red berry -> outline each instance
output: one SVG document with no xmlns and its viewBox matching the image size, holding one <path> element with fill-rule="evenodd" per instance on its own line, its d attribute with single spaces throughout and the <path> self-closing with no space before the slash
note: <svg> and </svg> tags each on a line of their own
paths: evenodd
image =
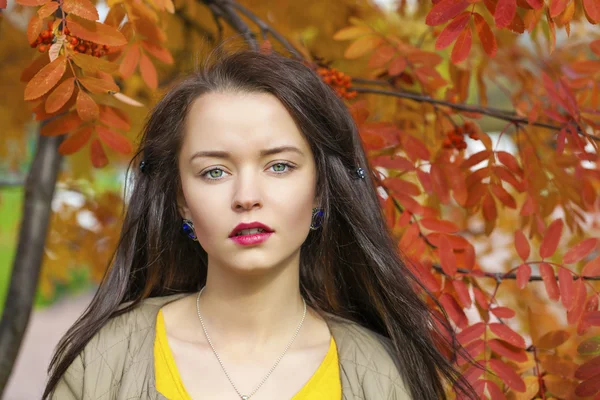
<svg viewBox="0 0 600 400">
<path fill-rule="evenodd" d="M 68 27 L 66 27 L 63 29 L 63 33 L 66 35 L 69 35 L 70 33 L 70 31 Z"/>
<path fill-rule="evenodd" d="M 80 52 L 85 52 L 87 50 L 87 46 L 83 45 L 85 44 L 80 44 L 78 45 L 77 45 L 76 49 Z"/>
<path fill-rule="evenodd" d="M 69 39 L 70 44 L 74 45 L 74 46 L 78 44 L 79 41 L 78 40 L 76 37 L 71 37 L 70 41 Z"/>
<path fill-rule="evenodd" d="M 42 53 L 46 52 L 47 48 L 47 46 L 42 44 L 42 45 L 39 46 L 38 49 L 39 52 Z"/>
</svg>

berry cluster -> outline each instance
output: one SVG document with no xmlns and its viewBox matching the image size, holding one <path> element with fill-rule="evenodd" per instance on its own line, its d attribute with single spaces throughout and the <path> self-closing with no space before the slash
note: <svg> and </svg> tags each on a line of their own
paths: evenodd
<svg viewBox="0 0 600 400">
<path fill-rule="evenodd" d="M 319 67 L 316 71 L 321 77 L 325 83 L 331 86 L 340 97 L 347 99 L 351 99 L 356 98 L 357 92 L 347 90 L 351 85 L 351 80 L 350 76 L 346 75 L 342 72 L 337 70 L 334 68 L 329 68 Z"/>
<path fill-rule="evenodd" d="M 457 126 L 453 129 L 446 133 L 447 137 L 443 140 L 443 148 L 448 149 L 454 148 L 458 150 L 462 150 L 466 149 L 467 145 L 464 138 L 464 135 L 468 135 L 472 140 L 478 140 L 479 138 L 476 125 L 471 121 L 466 121 L 463 126 Z"/>
<path fill-rule="evenodd" d="M 111 48 L 107 45 L 101 45 L 72 36 L 67 26 L 63 32 L 66 37 L 66 44 L 67 48 L 77 53 L 81 53 L 94 56 L 95 57 L 103 57 Z M 31 44 L 32 49 L 37 47 L 39 52 L 44 53 L 49 50 L 50 46 L 55 40 L 55 36 L 51 28 L 51 22 L 48 26 L 49 29 L 44 30 L 39 34 L 37 39 Z"/>
</svg>

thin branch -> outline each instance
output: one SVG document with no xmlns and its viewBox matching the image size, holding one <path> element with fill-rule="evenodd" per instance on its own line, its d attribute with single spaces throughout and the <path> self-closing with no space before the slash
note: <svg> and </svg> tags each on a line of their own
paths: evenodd
<svg viewBox="0 0 600 400">
<path fill-rule="evenodd" d="M 204 4 L 208 6 L 212 13 L 218 26 L 220 26 L 219 18 L 223 19 L 234 29 L 238 32 L 241 33 L 251 49 L 256 51 L 259 47 L 256 39 L 256 35 L 234 10 L 231 2 L 227 2 L 222 0 L 201 0 Z M 222 27 L 218 28 L 222 31 Z"/>
<path fill-rule="evenodd" d="M 516 273 L 494 273 L 479 271 L 478 269 L 476 277 L 480 277 L 491 278 L 497 281 L 501 281 L 507 279 L 517 279 Z M 600 281 L 600 276 L 588 277 L 575 275 L 573 278 L 576 280 L 578 279 L 582 279 L 586 281 Z M 466 269 L 458 268 L 456 272 L 462 273 L 468 275 L 473 275 L 474 271 Z M 530 276 L 529 281 L 543 281 L 542 276 Z M 435 265 L 432 267 L 438 272 L 447 276 L 444 272 L 441 266 Z M 558 277 L 555 278 L 558 279 Z"/>
</svg>

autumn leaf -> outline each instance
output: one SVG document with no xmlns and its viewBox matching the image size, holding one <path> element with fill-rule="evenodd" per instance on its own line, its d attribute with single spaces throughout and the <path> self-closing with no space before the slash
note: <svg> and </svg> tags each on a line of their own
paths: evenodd
<svg viewBox="0 0 600 400">
<path fill-rule="evenodd" d="M 29 82 L 26 87 L 24 93 L 24 100 L 34 100 L 44 95 L 58 83 L 66 71 L 66 59 L 64 56 L 60 56 L 55 60 L 41 69 Z"/>
<path fill-rule="evenodd" d="M 516 275 L 517 279 L 517 286 L 519 289 L 523 289 L 526 287 L 529 280 L 531 276 L 531 268 L 529 265 L 525 264 L 521 264 L 517 269 Z"/>
<path fill-rule="evenodd" d="M 370 35 L 361 37 L 352 43 L 346 50 L 343 56 L 348 59 L 355 59 L 359 58 L 368 53 L 372 51 L 376 48 L 383 42 L 382 38 L 376 35 Z"/>
<path fill-rule="evenodd" d="M 99 44 L 113 46 L 121 46 L 127 44 L 127 41 L 123 34 L 113 27 L 105 24 L 93 21 L 89 21 L 69 15 L 67 18 L 67 25 L 73 36 Z"/>
<path fill-rule="evenodd" d="M 493 314 L 499 318 L 511 318 L 515 316 L 516 314 L 514 310 L 510 308 L 506 307 L 498 306 L 499 307 L 490 308 L 490 310 Z"/>
<path fill-rule="evenodd" d="M 520 229 L 517 229 L 514 234 L 514 240 L 515 246 L 517 253 L 522 260 L 526 262 L 529 257 L 530 253 L 530 246 L 528 240 Z"/>
<path fill-rule="evenodd" d="M 40 133 L 44 136 L 55 136 L 67 133 L 80 126 L 83 121 L 79 117 L 75 111 L 69 113 L 52 120 L 44 125 L 41 129 Z"/>
<path fill-rule="evenodd" d="M 96 168 L 102 168 L 108 164 L 108 159 L 103 149 L 101 144 L 98 139 L 93 139 L 91 143 L 90 150 L 90 154 L 92 165 Z"/>
<path fill-rule="evenodd" d="M 369 60 L 368 65 L 371 68 L 380 68 L 387 64 L 394 56 L 397 50 L 393 46 L 389 45 L 384 45 L 379 47 L 374 51 Z"/>
<path fill-rule="evenodd" d="M 495 36 L 486 20 L 478 13 L 474 13 L 474 18 L 475 28 L 481 43 L 481 45 L 484 50 L 490 57 L 495 57 L 497 50 L 497 44 Z"/>
<path fill-rule="evenodd" d="M 64 140 L 61 144 L 58 149 L 59 153 L 63 155 L 69 155 L 74 153 L 81 149 L 90 139 L 93 131 L 93 127 L 87 126 L 88 127 L 83 127 L 72 134 Z"/>
<path fill-rule="evenodd" d="M 57 10 L 59 6 L 58 2 L 51 1 L 43 5 L 37 12 L 39 18 L 43 19 L 48 17 L 52 15 Z"/>
<path fill-rule="evenodd" d="M 70 99 L 72 95 L 74 90 L 74 86 L 75 78 L 72 77 L 65 80 L 50 94 L 46 100 L 45 105 L 45 111 L 48 113 L 54 113 L 62 108 L 66 102 Z"/>
<path fill-rule="evenodd" d="M 598 256 L 590 261 L 583 267 L 582 271 L 582 275 L 587 277 L 591 277 L 600 276 L 600 256 Z"/>
<path fill-rule="evenodd" d="M 558 275 L 558 279 L 561 299 L 562 303 L 566 310 L 570 310 L 571 309 L 575 299 L 574 298 L 575 293 L 574 290 L 573 275 L 568 269 L 564 268 L 559 268 Z"/>
<path fill-rule="evenodd" d="M 558 287 L 555 276 L 554 271 L 550 264 L 542 262 L 539 266 L 541 276 L 545 286 L 548 295 L 551 300 L 555 301 L 559 299 L 560 295 L 559 287 Z"/>
<path fill-rule="evenodd" d="M 469 1 L 465 0 L 442 0 L 435 4 L 431 9 L 426 17 L 425 21 L 427 25 L 434 26 L 439 25 L 448 21 L 452 19 L 462 12 L 469 5 Z"/>
<path fill-rule="evenodd" d="M 426 217 L 419 220 L 420 224 L 427 229 L 438 232 L 449 233 L 455 233 L 459 231 L 459 227 L 453 222 L 430 217 Z"/>
<path fill-rule="evenodd" d="M 95 101 L 85 92 L 83 90 L 79 90 L 77 97 L 76 104 L 77 113 L 82 120 L 86 122 L 93 121 L 98 119 L 99 113 L 99 108 Z"/>
<path fill-rule="evenodd" d="M 526 388 L 525 384 L 522 378 L 511 368 L 506 364 L 500 360 L 496 359 L 489 359 L 488 362 L 491 368 L 498 376 L 504 383 L 512 389 L 518 392 L 524 392 Z"/>
<path fill-rule="evenodd" d="M 525 350 L 512 346 L 505 342 L 501 340 L 497 339 L 492 339 L 487 341 L 487 345 L 491 348 L 490 349 L 500 356 L 504 357 L 516 362 L 526 362 L 528 358 Z"/>
<path fill-rule="evenodd" d="M 129 154 L 132 150 L 132 145 L 130 141 L 125 136 L 121 135 L 106 127 L 99 125 L 96 127 L 96 131 L 99 137 L 107 146 L 116 151 L 123 154 Z"/>
<path fill-rule="evenodd" d="M 451 244 L 448 239 L 444 235 L 440 239 L 439 250 L 438 248 L 439 254 L 441 267 L 448 276 L 453 276 L 457 273 L 456 259 L 453 248 L 452 249 Z"/>
<path fill-rule="evenodd" d="M 510 328 L 506 325 L 501 323 L 491 323 L 487 326 L 489 326 L 490 330 L 501 339 L 514 346 L 520 348 L 524 349 L 526 345 L 525 346 L 525 341 L 521 335 Z"/>
<path fill-rule="evenodd" d="M 469 292 L 468 287 L 463 280 L 459 279 L 452 280 L 452 284 L 454 288 L 461 305 L 464 308 L 470 308 L 472 304 L 471 298 Z"/>
<path fill-rule="evenodd" d="M 463 329 L 457 334 L 456 338 L 463 346 L 472 341 L 476 339 L 481 337 L 485 331 L 486 327 L 483 322 L 478 322 Z"/>
<path fill-rule="evenodd" d="M 122 77 L 126 79 L 130 77 L 134 73 L 135 69 L 139 62 L 141 53 L 140 52 L 139 46 L 136 42 L 131 45 L 124 52 L 124 56 L 119 66 L 119 72 Z"/>
<path fill-rule="evenodd" d="M 456 39 L 466 26 L 469 21 L 471 14 L 470 12 L 464 12 L 453 19 L 442 31 L 437 38 L 435 45 L 436 50 L 441 50 L 450 45 Z"/>
<path fill-rule="evenodd" d="M 557 219 L 551 223 L 546 231 L 539 250 L 539 254 L 541 258 L 547 258 L 552 256 L 555 252 L 557 248 L 562 232 L 563 227 L 563 223 L 562 219 Z"/>
<path fill-rule="evenodd" d="M 156 89 L 158 85 L 158 81 L 157 72 L 152 62 L 143 52 L 140 56 L 140 60 L 139 65 L 141 75 L 145 83 L 152 89 Z"/>
<path fill-rule="evenodd" d="M 498 0 L 496 5 L 495 12 L 494 16 L 496 25 L 500 28 L 507 27 L 512 21 L 515 15 L 516 11 L 516 0 Z"/>
<path fill-rule="evenodd" d="M 26 6 L 40 6 L 52 0 L 15 0 L 16 3 Z"/>
<path fill-rule="evenodd" d="M 582 241 L 568 250 L 563 257 L 563 262 L 566 264 L 572 264 L 578 262 L 584 258 L 594 250 L 598 245 L 598 239 L 594 238 L 590 238 Z"/>
<path fill-rule="evenodd" d="M 88 0 L 63 0 L 62 8 L 67 13 L 76 15 L 83 18 L 93 21 L 99 20 L 99 16 L 96 8 L 92 2 Z M 69 28 L 71 29 L 71 25 L 69 24 Z"/>
<path fill-rule="evenodd" d="M 365 24 L 360 26 L 352 26 L 346 27 L 336 32 L 333 36 L 333 40 L 351 40 L 356 39 L 362 36 L 373 33 L 371 28 Z"/>
<path fill-rule="evenodd" d="M 594 23 L 599 23 L 600 21 L 600 2 L 599 4 L 597 0 L 583 0 L 583 4 L 586 14 L 593 22 Z"/>
<path fill-rule="evenodd" d="M 559 346 L 565 343 L 569 339 L 571 335 L 567 331 L 563 330 L 553 330 L 546 333 L 542 336 L 536 341 L 536 346 L 541 349 L 554 349 Z"/>
<path fill-rule="evenodd" d="M 31 43 L 35 42 L 43 26 L 43 20 L 37 15 L 33 15 L 30 20 L 28 24 L 27 30 L 27 34 L 28 42 Z"/>
<path fill-rule="evenodd" d="M 465 328 L 468 324 L 468 320 L 461 307 L 452 296 L 447 293 L 443 293 L 440 297 L 439 300 L 442 305 L 450 317 L 459 328 Z"/>
<path fill-rule="evenodd" d="M 125 131 L 129 131 L 131 129 L 131 125 L 128 115 L 116 108 L 104 105 L 101 105 L 100 108 L 99 120 L 108 126 Z"/>
<path fill-rule="evenodd" d="M 114 93 L 119 91 L 119 87 L 113 82 L 102 79 L 90 77 L 80 77 L 79 82 L 87 89 L 91 92 L 97 94 L 101 94 Z"/>
<path fill-rule="evenodd" d="M 388 67 L 388 74 L 391 76 L 395 76 L 400 74 L 405 70 L 407 66 L 407 62 L 405 57 L 403 56 L 398 56 L 393 59 L 390 63 Z"/>
<path fill-rule="evenodd" d="M 589 338 L 588 338 L 579 344 L 577 348 L 577 352 L 582 355 L 593 355 L 600 354 L 600 336 L 594 336 Z"/>
<path fill-rule="evenodd" d="M 174 61 L 172 56 L 168 49 L 146 40 L 142 40 L 141 44 L 144 50 L 154 57 L 163 62 L 167 64 L 172 64 Z"/>
<path fill-rule="evenodd" d="M 117 71 L 118 67 L 116 64 L 106 60 L 88 55 L 79 53 L 74 53 L 69 56 L 72 58 L 76 65 L 83 69 L 86 73 L 94 74 L 100 71 L 108 73 L 113 73 Z"/>
</svg>

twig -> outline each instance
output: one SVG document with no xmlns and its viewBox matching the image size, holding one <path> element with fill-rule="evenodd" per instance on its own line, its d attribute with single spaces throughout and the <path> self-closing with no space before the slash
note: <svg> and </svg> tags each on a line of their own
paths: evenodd
<svg viewBox="0 0 600 400">
<path fill-rule="evenodd" d="M 485 272 L 477 270 L 477 274 L 476 277 L 482 277 L 495 279 L 497 281 L 501 281 L 507 279 L 517 279 L 516 273 L 495 273 Z M 573 278 L 574 280 L 581 279 L 588 281 L 600 281 L 600 276 L 588 277 L 575 275 Z M 473 275 L 473 270 L 458 268 L 457 272 L 469 275 Z M 541 276 L 530 276 L 529 281 L 541 281 L 543 280 Z M 441 266 L 435 265 L 434 264 L 433 268 L 440 273 L 445 275 Z M 555 278 L 558 279 L 558 277 Z"/>
</svg>

